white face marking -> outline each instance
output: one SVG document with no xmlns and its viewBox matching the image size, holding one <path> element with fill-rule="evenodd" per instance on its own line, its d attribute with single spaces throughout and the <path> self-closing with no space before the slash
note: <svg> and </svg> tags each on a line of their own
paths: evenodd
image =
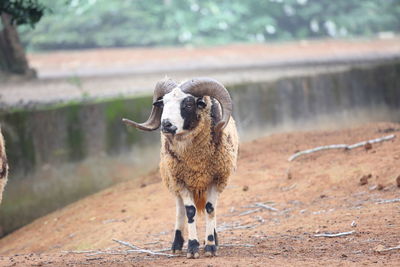
<svg viewBox="0 0 400 267">
<path fill-rule="evenodd" d="M 186 130 L 183 130 L 183 125 L 184 121 L 181 115 L 181 106 L 180 106 L 183 99 L 190 95 L 185 93 L 178 87 L 177 87 L 163 97 L 163 112 L 161 118 L 161 123 L 165 118 L 165 120 L 169 120 L 173 125 L 177 127 L 176 134 L 180 134 Z"/>
</svg>

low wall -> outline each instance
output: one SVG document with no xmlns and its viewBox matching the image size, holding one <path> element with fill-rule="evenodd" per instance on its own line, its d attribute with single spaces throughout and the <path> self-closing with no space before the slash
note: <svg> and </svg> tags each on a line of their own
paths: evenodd
<svg viewBox="0 0 400 267">
<path fill-rule="evenodd" d="M 71 103 L 43 109 L 27 110 L 16 110 L 0 113 L 0 121 L 6 141 L 10 167 L 10 177 L 0 209 L 0 226 L 2 233 L 6 234 L 42 215 L 123 180 L 134 178 L 157 166 L 159 146 L 159 132 L 146 133 L 125 127 L 121 122 L 122 116 L 138 121 L 146 120 L 151 108 L 151 95 L 139 97 L 107 100 L 94 103 Z M 234 116 L 237 122 L 242 141 L 280 131 L 311 129 L 323 127 L 340 127 L 372 121 L 400 121 L 400 62 L 392 62 L 387 64 L 358 67 L 347 71 L 281 79 L 272 82 L 256 83 L 241 83 L 229 87 L 234 103 Z"/>
</svg>

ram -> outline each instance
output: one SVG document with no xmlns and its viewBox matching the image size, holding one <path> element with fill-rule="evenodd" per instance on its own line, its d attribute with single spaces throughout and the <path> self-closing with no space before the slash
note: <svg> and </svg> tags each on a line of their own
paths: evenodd
<svg viewBox="0 0 400 267">
<path fill-rule="evenodd" d="M 150 117 L 145 123 L 140 124 L 123 118 L 124 123 L 146 131 L 152 131 L 158 129 L 161 125 L 161 150 L 160 171 L 162 179 L 168 188 L 176 197 L 176 222 L 172 249 L 173 253 L 182 251 L 184 240 L 182 234 L 184 229 L 186 213 L 188 225 L 188 239 L 187 258 L 199 258 L 199 242 L 196 225 L 197 216 L 201 213 L 206 212 L 205 256 L 216 256 L 218 242 L 216 228 L 216 209 L 218 196 L 226 186 L 229 177 L 236 168 L 238 148 L 238 137 L 235 122 L 231 117 L 232 111 L 232 101 L 228 92 L 222 84 L 210 78 L 197 78 L 178 84 L 169 78 L 158 82 L 155 88 L 153 98 L 153 105 Z"/>
<path fill-rule="evenodd" d="M 0 131 L 0 203 L 1 205 L 3 192 L 5 186 L 7 182 L 8 168 L 7 159 L 5 149 L 4 139 L 1 132 L 1 128 Z"/>
</svg>

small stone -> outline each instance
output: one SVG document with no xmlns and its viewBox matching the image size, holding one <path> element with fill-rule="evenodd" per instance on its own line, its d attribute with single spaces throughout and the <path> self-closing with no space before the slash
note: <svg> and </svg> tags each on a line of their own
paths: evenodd
<svg viewBox="0 0 400 267">
<path fill-rule="evenodd" d="M 357 225 L 358 224 L 354 221 L 352 221 L 351 226 L 352 227 L 356 227 Z"/>
<path fill-rule="evenodd" d="M 126 209 L 121 209 L 121 213 L 125 213 L 126 211 Z"/>
<path fill-rule="evenodd" d="M 361 177 L 360 180 L 359 184 L 361 185 L 365 185 L 368 184 L 368 176 L 365 175 Z"/>
<path fill-rule="evenodd" d="M 400 189 L 400 174 L 396 179 L 396 183 L 397 187 L 399 187 Z"/>
<path fill-rule="evenodd" d="M 290 168 L 289 167 L 286 171 L 287 179 L 289 180 L 293 178 L 292 175 Z"/>
<path fill-rule="evenodd" d="M 249 190 L 249 186 L 245 185 L 246 186 L 243 186 L 242 190 L 246 192 L 247 191 Z"/>
<path fill-rule="evenodd" d="M 371 149 L 372 149 L 372 144 L 371 143 L 367 143 L 364 145 L 364 149 L 367 151 Z"/>
<path fill-rule="evenodd" d="M 140 186 L 140 188 L 142 188 L 146 187 L 146 184 L 144 183 L 143 182 Z"/>
<path fill-rule="evenodd" d="M 376 188 L 378 190 L 383 190 L 384 188 L 385 187 L 381 184 L 378 184 Z"/>
</svg>

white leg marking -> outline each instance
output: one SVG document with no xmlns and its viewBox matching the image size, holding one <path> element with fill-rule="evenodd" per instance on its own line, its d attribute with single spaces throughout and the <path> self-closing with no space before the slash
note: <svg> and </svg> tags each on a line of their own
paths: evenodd
<svg viewBox="0 0 400 267">
<path fill-rule="evenodd" d="M 208 189 L 207 193 L 206 214 L 206 228 L 205 243 L 208 245 L 215 245 L 215 239 L 214 232 L 216 228 L 216 209 L 218 196 L 218 192 L 215 185 L 211 185 Z M 209 237 L 211 235 L 213 236 L 213 240 L 209 241 Z"/>
<path fill-rule="evenodd" d="M 196 223 L 197 213 L 199 212 L 196 211 L 194 216 L 192 218 L 193 222 L 189 223 L 189 218 L 186 216 L 188 220 L 188 230 L 189 240 L 198 240 L 197 233 Z M 195 207 L 193 196 L 193 194 L 189 191 L 186 189 L 185 189 L 180 192 L 185 208 L 186 211 L 187 207 Z"/>
<path fill-rule="evenodd" d="M 176 199 L 176 219 L 175 230 L 180 230 L 183 235 L 184 226 L 186 215 L 186 213 L 183 201 L 181 196 L 177 196 Z"/>
<path fill-rule="evenodd" d="M 194 198 L 193 199 L 193 194 L 186 189 L 185 189 L 180 192 L 181 196 L 184 204 L 188 221 L 188 232 L 189 238 L 188 243 L 187 258 L 198 258 L 199 256 L 199 244 L 197 234 L 196 222 L 197 214 L 198 213 L 195 207 Z"/>
</svg>

